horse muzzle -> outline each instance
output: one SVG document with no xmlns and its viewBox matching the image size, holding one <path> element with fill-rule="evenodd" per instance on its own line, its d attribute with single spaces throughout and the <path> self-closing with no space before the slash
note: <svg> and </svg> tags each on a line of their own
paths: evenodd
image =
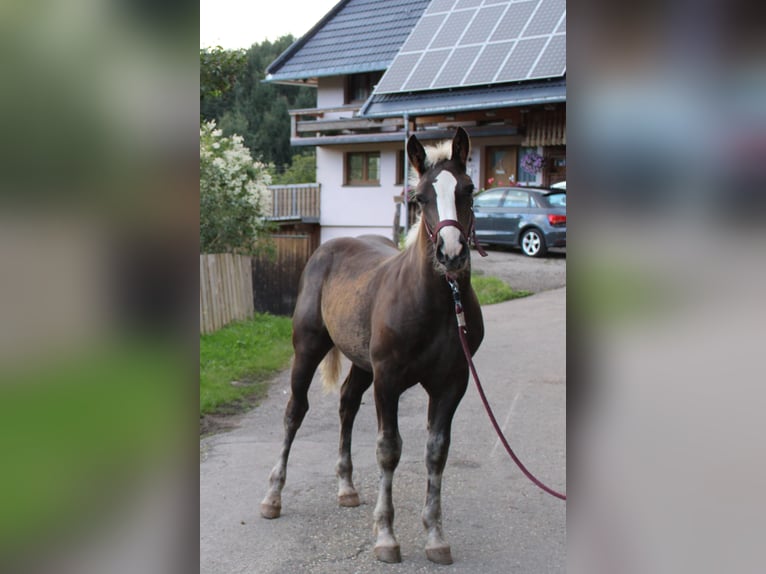
<svg viewBox="0 0 766 574">
<path fill-rule="evenodd" d="M 469 249 L 468 242 L 462 234 L 459 239 L 459 251 L 455 254 L 450 254 L 445 251 L 445 243 L 443 238 L 439 237 L 436 244 L 436 258 L 439 264 L 442 265 L 447 272 L 455 272 L 463 270 L 467 265 L 469 258 Z"/>
<path fill-rule="evenodd" d="M 429 238 L 435 247 L 435 253 L 437 261 L 447 272 L 453 272 L 460 271 L 465 268 L 469 259 L 469 249 L 465 231 L 462 225 L 457 220 L 442 220 L 432 229 L 425 218 L 423 218 Z M 445 238 L 441 231 L 444 231 L 451 236 Z"/>
</svg>

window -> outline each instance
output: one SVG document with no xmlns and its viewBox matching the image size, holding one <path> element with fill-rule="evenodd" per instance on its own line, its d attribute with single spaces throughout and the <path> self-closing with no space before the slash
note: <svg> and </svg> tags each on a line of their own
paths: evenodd
<svg viewBox="0 0 766 574">
<path fill-rule="evenodd" d="M 528 192 L 516 189 L 510 189 L 508 192 L 504 202 L 504 207 L 519 208 L 524 208 L 534 206 L 536 205 L 530 202 L 530 197 Z"/>
<path fill-rule="evenodd" d="M 550 206 L 555 207 L 566 207 L 566 193 L 554 193 L 547 196 L 547 201 Z"/>
<path fill-rule="evenodd" d="M 362 103 L 368 99 L 376 85 L 382 76 L 382 72 L 372 72 L 368 73 L 347 75 L 345 100 L 345 104 Z"/>
<path fill-rule="evenodd" d="M 380 163 L 380 152 L 354 152 L 346 154 L 345 185 L 379 185 L 380 181 L 379 169 Z"/>
<path fill-rule="evenodd" d="M 490 208 L 493 207 L 499 207 L 502 198 L 506 191 L 505 189 L 491 189 L 493 190 L 488 190 L 476 196 L 474 200 L 474 207 L 480 207 Z"/>
</svg>

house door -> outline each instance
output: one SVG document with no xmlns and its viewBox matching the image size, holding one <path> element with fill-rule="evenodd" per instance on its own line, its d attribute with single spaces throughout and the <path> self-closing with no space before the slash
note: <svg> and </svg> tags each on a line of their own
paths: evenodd
<svg viewBox="0 0 766 574">
<path fill-rule="evenodd" d="M 516 170 L 517 162 L 517 146 L 494 146 L 486 148 L 485 161 L 486 161 L 485 172 L 485 179 L 483 187 L 488 188 L 493 187 L 514 185 L 517 180 L 517 174 Z"/>
<path fill-rule="evenodd" d="M 548 187 L 556 183 L 566 180 L 566 146 L 551 146 L 546 149 L 546 169 L 543 175 L 543 186 Z"/>
</svg>

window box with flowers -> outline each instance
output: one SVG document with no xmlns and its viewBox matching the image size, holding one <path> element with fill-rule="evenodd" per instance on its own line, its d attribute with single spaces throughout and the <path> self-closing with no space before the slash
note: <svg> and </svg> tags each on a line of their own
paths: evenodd
<svg viewBox="0 0 766 574">
<path fill-rule="evenodd" d="M 522 169 L 527 173 L 534 176 L 542 171 L 544 166 L 544 157 L 535 152 L 529 152 L 522 158 L 521 165 Z"/>
</svg>

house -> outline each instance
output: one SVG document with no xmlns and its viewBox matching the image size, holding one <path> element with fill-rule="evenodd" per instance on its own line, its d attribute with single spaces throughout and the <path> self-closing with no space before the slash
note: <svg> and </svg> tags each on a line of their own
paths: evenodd
<svg viewBox="0 0 766 574">
<path fill-rule="evenodd" d="M 462 125 L 473 139 L 468 171 L 478 189 L 503 185 L 550 185 L 566 179 L 566 0 L 342 0 L 305 35 L 295 42 L 268 67 L 265 81 L 313 86 L 317 88 L 317 108 L 291 111 L 291 145 L 317 147 L 317 180 L 321 187 L 320 223 L 322 243 L 334 237 L 378 233 L 389 236 L 409 223 L 399 205 L 404 202 L 408 168 L 404 151 L 406 139 L 414 132 L 423 141 L 451 138 L 455 127 Z M 531 174 L 522 166 L 536 154 L 542 157 L 542 170 Z"/>
</svg>

